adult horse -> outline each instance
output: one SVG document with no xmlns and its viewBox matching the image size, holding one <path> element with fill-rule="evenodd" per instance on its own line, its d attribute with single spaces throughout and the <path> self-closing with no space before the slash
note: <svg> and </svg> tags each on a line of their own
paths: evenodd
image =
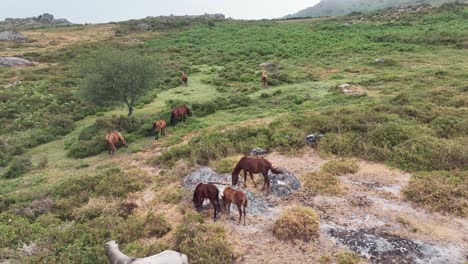
<svg viewBox="0 0 468 264">
<path fill-rule="evenodd" d="M 219 191 L 217 187 L 213 184 L 209 184 L 199 183 L 195 188 L 192 201 L 197 211 L 202 209 L 202 207 L 204 199 L 209 199 L 214 209 L 214 215 L 213 219 L 216 220 L 217 213 L 221 211 L 219 199 Z"/>
<path fill-rule="evenodd" d="M 270 181 L 268 176 L 268 172 L 270 171 L 276 174 L 280 174 L 283 172 L 279 170 L 274 168 L 273 168 L 272 164 L 267 160 L 263 158 L 259 158 L 243 156 L 239 161 L 235 167 L 232 173 L 232 184 L 233 186 L 237 185 L 240 171 L 244 169 L 244 187 L 246 187 L 247 173 L 248 171 L 256 189 L 256 185 L 257 186 L 253 178 L 253 174 L 261 173 L 264 178 L 264 182 L 262 190 L 265 190 L 265 186 L 268 194 L 270 191 Z"/>
<path fill-rule="evenodd" d="M 241 223 L 242 215 L 244 216 L 244 225 L 246 225 L 245 221 L 246 213 L 246 209 L 248 201 L 246 196 L 245 193 L 239 190 L 236 190 L 230 187 L 226 187 L 223 192 L 223 206 L 227 211 L 229 215 L 230 211 L 231 203 L 235 203 L 238 208 L 239 212 L 239 224 Z"/>
<path fill-rule="evenodd" d="M 164 119 L 160 119 L 153 122 L 153 125 L 150 131 L 155 131 L 155 140 L 157 140 L 159 139 L 159 135 L 164 136 L 165 134 L 166 122 Z"/>
<path fill-rule="evenodd" d="M 262 76 L 261 74 L 261 79 L 263 86 L 263 87 L 267 87 L 268 83 L 268 75 L 266 71 L 263 71 Z"/>
<path fill-rule="evenodd" d="M 187 87 L 188 83 L 188 77 L 186 73 L 182 72 L 181 79 L 182 84 L 186 87 Z"/>
<path fill-rule="evenodd" d="M 185 105 L 181 105 L 174 108 L 171 113 L 171 119 L 170 121 L 172 126 L 174 126 L 176 124 L 177 120 L 181 119 L 184 123 L 185 122 L 186 116 L 192 117 L 192 113 L 189 108 Z"/>
<path fill-rule="evenodd" d="M 109 133 L 105 136 L 109 156 L 114 156 L 114 154 L 116 150 L 116 145 L 120 140 L 125 147 L 129 147 L 128 146 L 125 139 L 124 138 L 118 131 L 114 131 Z"/>
</svg>

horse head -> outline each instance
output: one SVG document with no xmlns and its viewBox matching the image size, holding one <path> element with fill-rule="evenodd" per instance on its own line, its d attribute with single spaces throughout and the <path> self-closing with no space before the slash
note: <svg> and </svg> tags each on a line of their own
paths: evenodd
<svg viewBox="0 0 468 264">
<path fill-rule="evenodd" d="M 239 178 L 239 172 L 235 171 L 232 174 L 232 186 L 236 186 L 238 182 Z"/>
<path fill-rule="evenodd" d="M 189 117 L 191 117 L 192 116 L 192 112 L 190 110 L 187 106 L 185 106 L 186 112 Z"/>
</svg>

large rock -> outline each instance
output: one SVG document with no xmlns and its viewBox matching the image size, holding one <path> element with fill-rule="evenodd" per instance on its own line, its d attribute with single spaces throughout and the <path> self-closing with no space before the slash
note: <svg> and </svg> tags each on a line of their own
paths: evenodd
<svg viewBox="0 0 468 264">
<path fill-rule="evenodd" d="M 44 13 L 44 14 L 38 16 L 36 19 L 37 20 L 42 22 L 51 23 L 54 21 L 54 17 L 53 15 L 48 13 Z"/>
<path fill-rule="evenodd" d="M 25 59 L 14 57 L 0 57 L 0 66 L 17 66 L 30 65 L 31 63 L 31 62 Z"/>
<path fill-rule="evenodd" d="M 259 65 L 259 66 L 267 70 L 271 70 L 277 67 L 277 65 L 275 63 L 271 62 L 265 62 L 260 64 Z"/>
<path fill-rule="evenodd" d="M 293 174 L 285 168 L 279 167 L 278 169 L 282 171 L 282 174 L 275 174 L 270 171 L 269 176 L 271 184 L 271 190 L 274 195 L 281 197 L 289 196 L 293 192 L 298 191 L 301 186 L 299 179 Z"/>
<path fill-rule="evenodd" d="M 27 37 L 17 32 L 13 31 L 2 31 L 4 32 L 0 32 L 0 41 L 23 41 L 27 40 Z"/>
<path fill-rule="evenodd" d="M 338 85 L 338 87 L 341 91 L 343 93 L 347 95 L 361 95 L 365 93 L 365 89 L 362 87 L 358 85 L 350 84 L 345 83 L 345 84 Z"/>
<path fill-rule="evenodd" d="M 208 183 L 212 183 L 217 186 L 221 193 L 223 192 L 224 188 L 231 185 L 231 174 L 219 174 L 210 168 L 208 167 L 202 167 L 184 177 L 184 187 L 188 189 L 192 190 L 201 182 Z M 282 174 L 269 173 L 269 177 L 271 182 L 271 193 L 277 197 L 285 197 L 298 190 L 301 186 L 300 181 L 289 171 L 285 168 L 277 168 L 283 172 Z M 249 203 L 248 208 L 248 212 L 254 215 L 265 214 L 269 214 L 274 206 L 266 197 L 256 195 L 247 188 L 235 187 L 233 188 L 244 191 L 248 198 Z M 243 186 L 243 177 L 239 177 L 239 181 L 238 186 Z"/>
</svg>

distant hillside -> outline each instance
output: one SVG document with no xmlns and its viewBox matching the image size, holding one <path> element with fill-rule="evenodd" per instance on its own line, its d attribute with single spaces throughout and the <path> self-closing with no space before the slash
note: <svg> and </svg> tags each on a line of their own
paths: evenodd
<svg viewBox="0 0 468 264">
<path fill-rule="evenodd" d="M 438 5 L 449 2 L 456 2 L 453 0 L 345 0 L 322 0 L 314 6 L 302 10 L 294 14 L 287 15 L 286 18 L 315 17 L 347 15 L 353 12 L 361 12 L 365 13 L 387 8 L 405 6 L 417 4 L 425 4 Z"/>
</svg>

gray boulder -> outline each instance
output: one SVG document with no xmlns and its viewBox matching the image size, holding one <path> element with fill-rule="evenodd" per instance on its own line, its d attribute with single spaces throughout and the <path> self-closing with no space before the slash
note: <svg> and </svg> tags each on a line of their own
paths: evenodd
<svg viewBox="0 0 468 264">
<path fill-rule="evenodd" d="M 17 66 L 30 65 L 31 63 L 31 62 L 25 59 L 14 57 L 0 57 L 0 66 Z"/>
<path fill-rule="evenodd" d="M 265 63 L 261 63 L 259 66 L 268 70 L 271 70 L 277 67 L 277 65 L 275 63 L 271 62 L 264 62 Z"/>
<path fill-rule="evenodd" d="M 252 156 L 264 155 L 268 153 L 267 152 L 265 149 L 259 148 L 258 147 L 253 149 L 252 150 L 250 154 Z"/>
<path fill-rule="evenodd" d="M 382 58 L 379 58 L 375 59 L 375 62 L 378 63 L 385 63 L 386 61 L 386 59 Z"/>
<path fill-rule="evenodd" d="M 289 196 L 294 192 L 300 189 L 301 184 L 298 178 L 292 173 L 285 168 L 280 167 L 276 169 L 282 170 L 283 174 L 274 174 L 270 170 L 269 175 L 271 186 L 271 191 L 275 196 L 282 197 Z"/>
<path fill-rule="evenodd" d="M 24 41 L 28 38 L 20 33 L 13 31 L 2 31 L 4 32 L 0 32 L 0 41 Z"/>
<path fill-rule="evenodd" d="M 35 19 L 42 22 L 52 23 L 54 21 L 54 17 L 53 15 L 48 13 L 43 13 L 45 14 L 40 15 Z"/>
</svg>

